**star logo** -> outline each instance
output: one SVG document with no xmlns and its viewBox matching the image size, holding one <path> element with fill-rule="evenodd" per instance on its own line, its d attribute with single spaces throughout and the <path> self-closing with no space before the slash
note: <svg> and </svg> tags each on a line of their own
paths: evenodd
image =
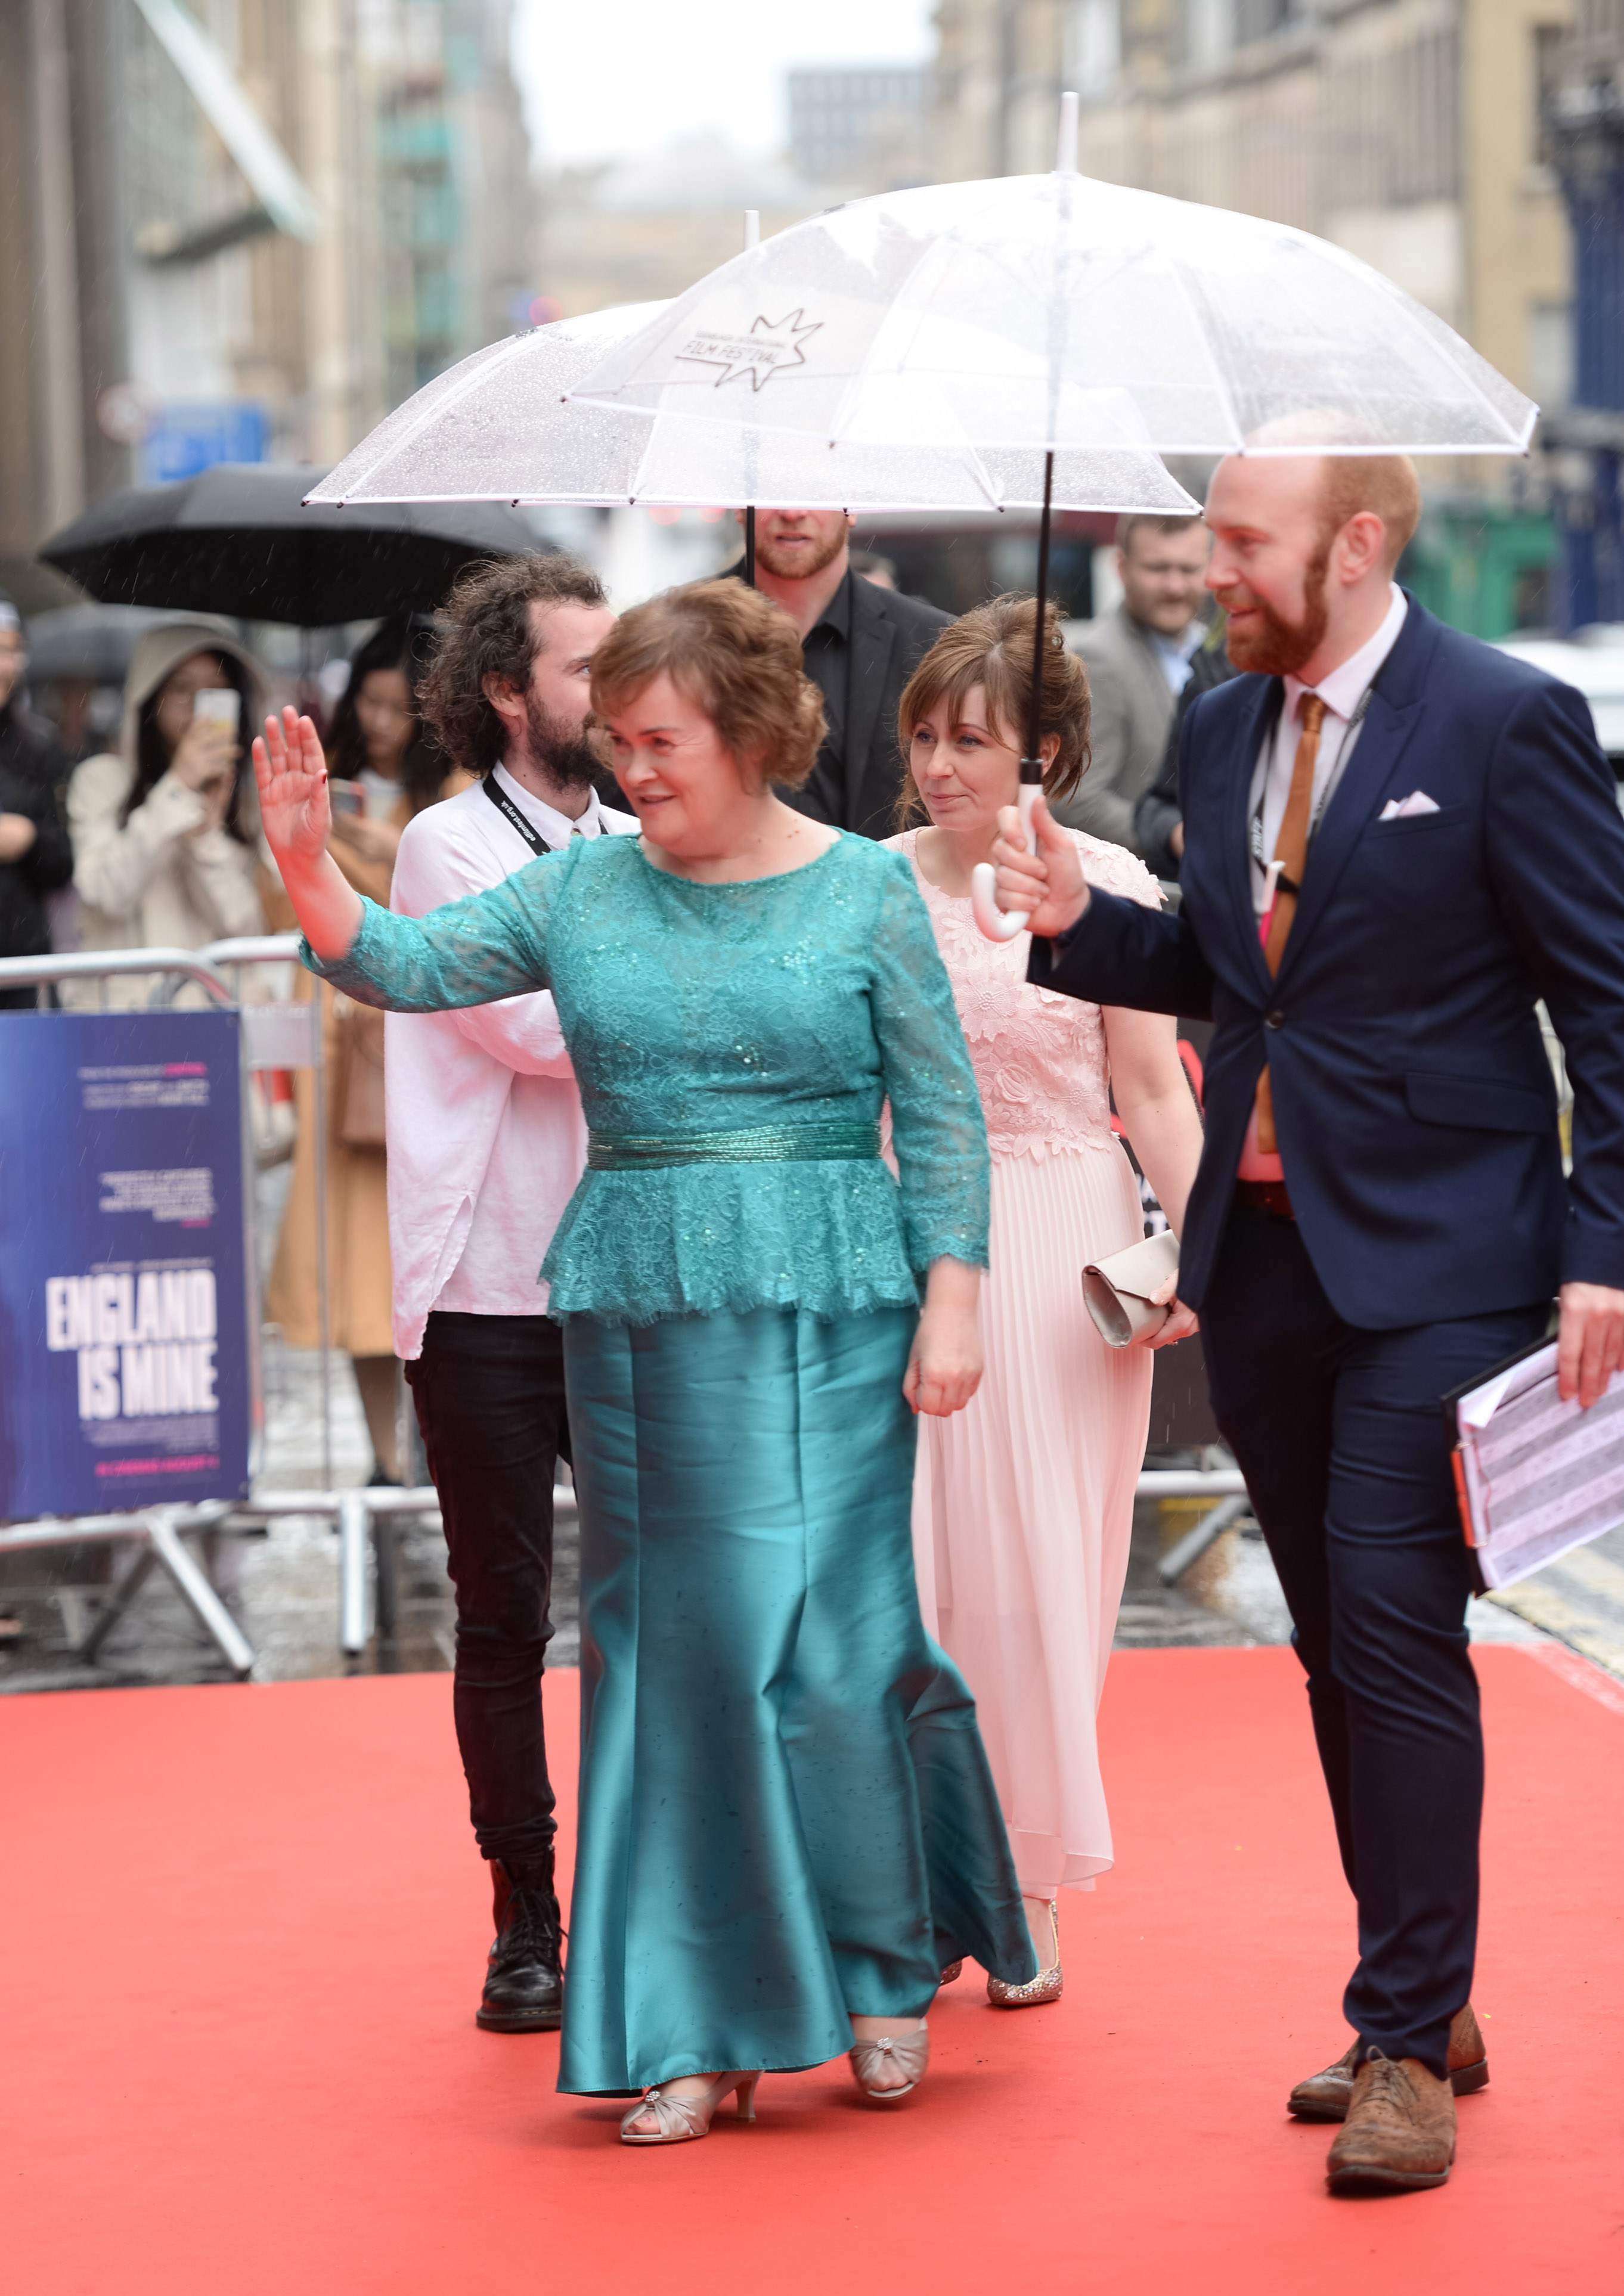
<svg viewBox="0 0 1624 2296">
<path fill-rule="evenodd" d="M 716 332 L 695 333 L 675 355 L 676 358 L 722 367 L 714 387 L 719 389 L 738 375 L 748 375 L 753 391 L 758 391 L 778 372 L 807 364 L 802 343 L 820 328 L 822 323 L 804 323 L 803 308 L 796 308 L 776 323 L 759 315 L 754 320 L 748 336 Z"/>
</svg>

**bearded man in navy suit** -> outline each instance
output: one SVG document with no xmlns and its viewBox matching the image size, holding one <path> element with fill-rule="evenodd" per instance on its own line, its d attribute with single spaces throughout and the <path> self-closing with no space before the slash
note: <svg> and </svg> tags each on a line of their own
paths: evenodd
<svg viewBox="0 0 1624 2296">
<path fill-rule="evenodd" d="M 1225 609 L 1236 677 L 1193 705 L 1181 738 L 1182 908 L 1172 917 L 1090 889 L 1039 800 L 1031 853 L 1011 809 L 998 850 L 1000 904 L 1031 913 L 1033 981 L 1096 1003 L 1211 1018 L 1204 1152 L 1181 1241 L 1180 1303 L 1200 1314 L 1217 1420 L 1235 1453 L 1289 1603 L 1345 1872 L 1358 1905 L 1358 1961 L 1342 2005 L 1356 2038 L 1343 2058 L 1291 2093 L 1300 2118 L 1342 2120 L 1327 2167 L 1333 2190 L 1408 2189 L 1444 2183 L 1456 2151 L 1456 2098 L 1489 2077 L 1472 2005 L 1483 1767 L 1478 1693 L 1464 1627 L 1470 1573 L 1455 1500 L 1440 1397 L 1542 1335 L 1558 1297 L 1561 1392 L 1594 1403 L 1624 1356 L 1624 821 L 1585 702 L 1575 692 L 1432 619 L 1391 580 L 1420 511 L 1414 468 L 1401 456 L 1298 453 L 1231 457 L 1215 473 L 1206 514 L 1216 541 L 1206 579 Z M 1574 1095 L 1571 1177 L 1564 1177 L 1554 1090 L 1535 1010 L 1543 996 L 1565 1049 Z"/>
</svg>

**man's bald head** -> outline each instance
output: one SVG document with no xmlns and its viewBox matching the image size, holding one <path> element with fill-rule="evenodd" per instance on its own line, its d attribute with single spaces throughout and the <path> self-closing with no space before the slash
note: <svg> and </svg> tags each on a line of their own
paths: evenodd
<svg viewBox="0 0 1624 2296">
<path fill-rule="evenodd" d="M 1364 512 L 1380 518 L 1385 529 L 1382 558 L 1390 577 L 1418 526 L 1423 501 L 1414 463 L 1407 456 L 1392 455 L 1326 455 L 1318 461 L 1318 484 L 1324 536 L 1328 543 L 1355 517 Z"/>
<path fill-rule="evenodd" d="M 1409 458 L 1384 454 L 1303 453 L 1233 455 L 1219 464 L 1209 491 L 1206 516 L 1217 540 L 1206 579 L 1230 618 L 1228 652 L 1239 668 L 1301 675 L 1307 664 L 1321 676 L 1371 636 L 1387 609 L 1393 570 L 1419 520 L 1420 489 Z M 1291 445 L 1290 440 L 1261 433 L 1253 445 Z"/>
</svg>

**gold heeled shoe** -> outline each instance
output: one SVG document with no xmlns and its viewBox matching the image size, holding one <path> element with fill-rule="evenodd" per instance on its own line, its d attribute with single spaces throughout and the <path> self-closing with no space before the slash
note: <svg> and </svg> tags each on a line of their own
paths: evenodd
<svg viewBox="0 0 1624 2296">
<path fill-rule="evenodd" d="M 1060 1999 L 1064 1986 L 1060 1959 L 1057 1902 L 1052 1898 L 1048 1903 L 1053 1944 L 1053 1962 L 1032 1980 L 1012 1985 L 989 1975 L 986 1985 L 989 2004 L 1005 2009 L 1048 2004 Z"/>
<path fill-rule="evenodd" d="M 855 2041 L 848 2053 L 854 2078 L 862 2093 L 874 2101 L 890 2103 L 913 2092 L 925 2075 L 929 2060 L 929 2037 L 923 2019 L 913 2033 L 882 2036 L 874 2039 Z M 907 2077 L 904 2082 L 886 2088 L 870 2086 L 874 2076 L 887 2062 L 892 2063 Z"/>
<path fill-rule="evenodd" d="M 709 2135 L 713 2115 L 730 2090 L 737 2092 L 739 2120 L 754 2122 L 753 2095 L 761 2074 L 758 2071 L 730 2071 L 718 2076 L 709 2089 L 690 2096 L 672 2096 L 654 2086 L 625 2114 L 620 2126 L 621 2142 L 636 2145 L 652 2145 L 696 2140 Z M 655 2131 L 634 2131 L 630 2123 L 651 2112 L 660 2126 Z"/>
</svg>

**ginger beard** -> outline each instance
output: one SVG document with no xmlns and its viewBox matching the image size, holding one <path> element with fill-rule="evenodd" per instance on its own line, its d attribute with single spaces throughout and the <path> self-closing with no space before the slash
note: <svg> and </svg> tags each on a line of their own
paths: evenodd
<svg viewBox="0 0 1624 2296">
<path fill-rule="evenodd" d="M 1310 660 L 1324 639 L 1328 622 L 1326 584 L 1332 536 L 1325 536 L 1305 570 L 1303 610 L 1300 619 L 1292 622 L 1241 583 L 1216 590 L 1214 595 L 1226 614 L 1240 607 L 1257 612 L 1261 626 L 1243 633 L 1230 628 L 1226 647 L 1233 665 L 1241 671 L 1279 676 L 1293 674 Z"/>
<path fill-rule="evenodd" d="M 843 519 L 835 531 L 820 544 L 814 539 L 812 548 L 784 548 L 771 529 L 763 530 L 759 522 L 755 548 L 756 563 L 776 579 L 809 580 L 825 570 L 847 545 L 849 532 Z M 800 529 L 795 539 L 803 542 L 808 538 L 804 529 Z"/>
</svg>

